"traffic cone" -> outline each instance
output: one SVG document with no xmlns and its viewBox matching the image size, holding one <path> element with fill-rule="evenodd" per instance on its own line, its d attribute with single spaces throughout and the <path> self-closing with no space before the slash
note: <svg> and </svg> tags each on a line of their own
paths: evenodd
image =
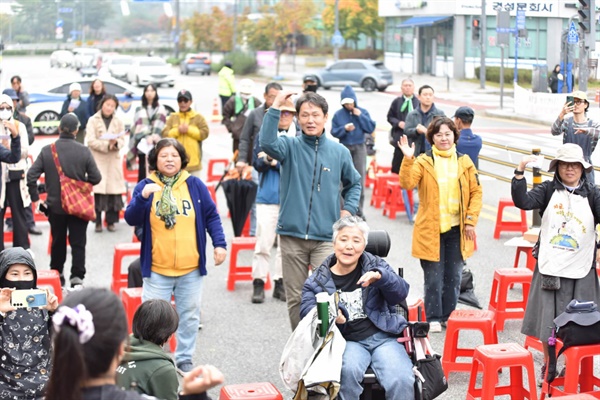
<svg viewBox="0 0 600 400">
<path fill-rule="evenodd" d="M 596 102 L 600 103 L 600 89 L 596 89 L 595 98 L 595 102 Z"/>
<path fill-rule="evenodd" d="M 217 98 L 215 98 L 213 104 L 213 109 L 211 118 L 211 122 L 220 122 L 222 119 L 222 117 L 220 113 L 219 114 L 219 109 L 218 102 Z"/>
</svg>

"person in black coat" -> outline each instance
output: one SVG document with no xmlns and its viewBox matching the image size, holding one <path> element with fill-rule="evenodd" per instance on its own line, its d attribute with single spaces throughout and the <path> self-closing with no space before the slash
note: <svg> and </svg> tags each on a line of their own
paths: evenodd
<svg viewBox="0 0 600 400">
<path fill-rule="evenodd" d="M 406 78 L 401 83 L 402 96 L 397 97 L 392 103 L 387 115 L 387 119 L 392 127 L 390 137 L 390 143 L 394 148 L 391 172 L 395 173 L 399 173 L 403 155 L 397 144 L 404 133 L 404 128 L 406 117 L 410 111 L 418 108 L 419 104 L 419 100 L 414 94 L 414 83 L 411 78 Z"/>
<path fill-rule="evenodd" d="M 558 82 L 563 79 L 560 73 L 560 66 L 558 63 L 554 68 L 553 70 L 548 78 L 548 83 L 552 93 L 558 93 Z"/>
<path fill-rule="evenodd" d="M 47 196 L 46 202 L 40 202 L 40 209 L 47 208 L 47 214 L 50 224 L 52 238 L 50 267 L 60 272 L 61 282 L 64 285 L 63 269 L 66 258 L 66 251 L 67 231 L 72 251 L 72 262 L 70 282 L 72 287 L 81 285 L 85 276 L 85 257 L 86 235 L 88 221 L 66 213 L 63 209 L 61 198 L 61 187 L 60 178 L 53 158 L 52 145 L 46 145 L 41 151 L 33 165 L 27 173 L 27 184 L 32 202 L 40 201 L 37 183 L 39 177 L 45 173 Z M 79 126 L 79 121 L 76 115 L 72 113 L 68 113 L 61 119 L 59 127 L 59 139 L 54 143 L 60 164 L 65 176 L 80 181 L 88 182 L 95 186 L 101 181 L 102 177 L 89 148 L 75 141 Z"/>
<path fill-rule="evenodd" d="M 83 144 L 85 136 L 85 129 L 90 115 L 88 112 L 88 103 L 80 97 L 82 89 L 80 84 L 74 81 L 69 88 L 69 93 L 62 106 L 60 117 L 61 118 L 67 114 L 72 112 L 78 117 L 80 124 L 80 128 L 76 138 L 76 141 Z"/>
</svg>

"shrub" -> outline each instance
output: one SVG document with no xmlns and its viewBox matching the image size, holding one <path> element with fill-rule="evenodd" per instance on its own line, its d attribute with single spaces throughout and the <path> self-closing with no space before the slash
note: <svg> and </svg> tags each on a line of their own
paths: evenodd
<svg viewBox="0 0 600 400">
<path fill-rule="evenodd" d="M 486 67 L 486 81 L 495 82 L 500 82 L 500 67 Z M 518 82 L 523 83 L 532 84 L 532 70 L 517 69 Z M 504 82 L 509 83 L 513 82 L 514 78 L 514 68 L 504 68 Z M 475 75 L 478 79 L 480 76 L 480 67 L 475 67 Z"/>
<path fill-rule="evenodd" d="M 231 62 L 236 75 L 246 75 L 255 73 L 257 70 L 257 63 L 256 59 L 254 55 L 250 53 L 238 52 L 232 52 L 225 56 L 222 61 L 218 64 L 212 64 L 212 70 L 216 72 L 220 71 L 226 61 Z"/>
</svg>

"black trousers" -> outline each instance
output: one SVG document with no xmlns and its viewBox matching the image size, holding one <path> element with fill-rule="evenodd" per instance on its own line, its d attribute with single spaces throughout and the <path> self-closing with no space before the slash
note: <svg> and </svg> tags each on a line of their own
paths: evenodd
<svg viewBox="0 0 600 400">
<path fill-rule="evenodd" d="M 146 159 L 147 155 L 146 154 L 138 153 L 138 182 L 139 182 L 146 178 Z"/>
<path fill-rule="evenodd" d="M 72 252 L 72 262 L 70 278 L 78 277 L 84 279 L 86 271 L 85 264 L 86 255 L 85 250 L 87 238 L 86 233 L 88 222 L 72 215 L 53 213 L 50 209 L 49 216 L 49 220 L 52 236 L 51 255 L 50 268 L 58 271 L 62 277 L 67 254 L 67 233 Z"/>
<path fill-rule="evenodd" d="M 395 147 L 394 146 L 393 160 L 392 158 L 391 168 L 391 172 L 394 173 L 398 174 L 400 169 L 403 158 L 403 154 L 401 150 L 399 148 Z"/>
<path fill-rule="evenodd" d="M 232 96 L 227 96 L 219 95 L 221 102 L 221 115 L 223 112 L 225 104 L 229 99 Z"/>
<path fill-rule="evenodd" d="M 143 281 L 141 269 L 141 262 L 140 258 L 136 258 L 129 266 L 128 269 L 128 288 L 143 287 Z"/>
<path fill-rule="evenodd" d="M 11 207 L 13 230 L 13 247 L 21 247 L 25 249 L 30 248 L 30 245 L 28 235 L 28 228 L 26 222 L 25 212 L 20 190 L 20 181 L 12 181 L 6 183 L 5 190 L 5 202 L 4 206 L 0 211 L 0 217 L 2 221 L 0 224 L 0 237 L 4 238 L 4 218 L 6 207 Z M 0 251 L 4 250 L 4 240 L 0 244 Z"/>
</svg>

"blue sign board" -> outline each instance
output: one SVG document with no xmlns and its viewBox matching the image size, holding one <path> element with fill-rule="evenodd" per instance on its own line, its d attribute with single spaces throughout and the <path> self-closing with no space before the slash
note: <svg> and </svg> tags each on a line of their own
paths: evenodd
<svg viewBox="0 0 600 400">
<path fill-rule="evenodd" d="M 335 32 L 331 40 L 331 42 L 332 46 L 339 47 L 341 47 L 345 42 L 345 41 L 339 30 Z"/>
<path fill-rule="evenodd" d="M 513 28 L 503 28 L 497 27 L 496 30 L 497 33 L 516 33 L 517 31 L 517 29 Z"/>
<path fill-rule="evenodd" d="M 571 22 L 567 34 L 567 43 L 570 44 L 574 44 L 578 43 L 579 39 L 579 35 L 576 27 L 574 22 Z"/>
<path fill-rule="evenodd" d="M 516 25 L 517 29 L 525 29 L 526 27 L 526 21 L 525 14 L 525 10 L 521 9 L 520 9 L 518 11 L 517 9 L 516 20 Z"/>
<path fill-rule="evenodd" d="M 63 20 L 60 20 L 60 19 L 56 21 L 56 26 L 57 28 L 62 27 L 63 27 Z"/>
<path fill-rule="evenodd" d="M 73 8 L 67 7 L 63 7 L 58 9 L 59 13 L 69 13 L 73 12 Z"/>
</svg>

